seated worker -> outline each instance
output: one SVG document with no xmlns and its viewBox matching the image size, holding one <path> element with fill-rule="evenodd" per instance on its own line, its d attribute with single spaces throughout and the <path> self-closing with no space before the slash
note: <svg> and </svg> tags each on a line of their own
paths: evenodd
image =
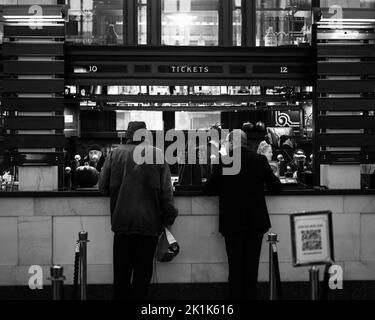
<svg viewBox="0 0 375 320">
<path fill-rule="evenodd" d="M 265 141 L 261 141 L 258 146 L 257 150 L 257 154 L 263 155 L 267 158 L 268 162 L 271 162 L 272 160 L 273 155 L 272 146 Z"/>
<path fill-rule="evenodd" d="M 290 137 L 284 135 L 280 137 L 280 139 L 279 144 L 281 153 L 286 161 L 289 162 L 293 160 L 293 152 L 295 147 L 294 143 Z"/>
<path fill-rule="evenodd" d="M 105 160 L 105 158 L 101 149 L 98 145 L 91 145 L 88 149 L 88 154 L 80 161 L 80 165 L 85 165 L 85 163 L 87 163 L 91 166 L 97 169 L 98 172 L 100 172 Z"/>
<path fill-rule="evenodd" d="M 302 149 L 298 149 L 294 152 L 293 156 L 293 160 L 287 164 L 292 172 L 296 172 L 298 168 L 300 161 L 302 166 L 303 164 L 303 171 L 310 170 L 311 170 L 311 164 L 306 160 L 306 156 L 303 150 Z"/>
</svg>

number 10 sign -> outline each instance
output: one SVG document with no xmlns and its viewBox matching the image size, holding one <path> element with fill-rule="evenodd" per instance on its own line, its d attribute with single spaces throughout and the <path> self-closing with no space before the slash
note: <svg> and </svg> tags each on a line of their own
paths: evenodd
<svg viewBox="0 0 375 320">
<path fill-rule="evenodd" d="M 334 261 L 334 253 L 332 225 L 332 215 L 331 211 L 320 211 L 318 212 L 310 212 L 293 214 L 290 216 L 291 228 L 292 244 L 293 262 L 295 267 L 302 266 L 329 264 Z"/>
</svg>

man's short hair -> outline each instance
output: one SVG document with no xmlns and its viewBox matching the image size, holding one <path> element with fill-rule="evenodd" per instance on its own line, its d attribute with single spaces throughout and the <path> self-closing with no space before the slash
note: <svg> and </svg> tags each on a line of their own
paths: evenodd
<svg viewBox="0 0 375 320">
<path fill-rule="evenodd" d="M 128 141 L 133 141 L 133 138 L 136 131 L 142 129 L 146 129 L 146 125 L 145 122 L 141 121 L 131 121 L 130 123 L 129 121 L 128 127 L 126 132 L 126 136 L 125 136 Z"/>
<path fill-rule="evenodd" d="M 234 130 L 230 132 L 227 136 L 225 140 L 230 142 L 234 142 L 233 139 L 233 137 L 235 133 L 240 134 L 241 140 L 240 142 L 243 147 L 247 146 L 248 145 L 247 136 L 245 132 L 240 129 L 234 129 Z M 240 147 L 237 145 L 233 145 L 233 147 Z"/>
</svg>

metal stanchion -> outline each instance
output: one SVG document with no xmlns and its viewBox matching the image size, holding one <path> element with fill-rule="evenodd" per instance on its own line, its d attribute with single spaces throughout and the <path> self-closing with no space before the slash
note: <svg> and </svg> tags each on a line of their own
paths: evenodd
<svg viewBox="0 0 375 320">
<path fill-rule="evenodd" d="M 270 295 L 270 300 L 276 300 L 277 298 L 277 287 L 276 276 L 275 267 L 274 250 L 277 242 L 278 242 L 277 238 L 277 234 L 271 233 L 269 235 L 268 233 L 269 251 L 269 279 L 270 289 L 269 293 Z"/>
<path fill-rule="evenodd" d="M 63 294 L 63 281 L 65 280 L 65 276 L 63 274 L 63 267 L 58 265 L 55 265 L 50 268 L 50 276 L 49 280 L 51 280 L 52 284 L 53 301 L 54 300 L 62 300 Z"/>
<path fill-rule="evenodd" d="M 318 294 L 318 290 L 319 274 L 319 270 L 316 266 L 312 266 L 309 271 L 310 281 L 311 299 L 312 300 L 317 300 L 319 299 Z"/>
<path fill-rule="evenodd" d="M 78 235 L 79 239 L 79 243 L 80 263 L 80 294 L 81 300 L 86 300 L 87 278 L 87 242 L 89 242 L 88 237 L 88 233 L 84 231 L 80 231 Z"/>
<path fill-rule="evenodd" d="M 80 258 L 79 245 L 79 241 L 77 241 L 76 244 L 74 259 L 74 267 L 73 282 L 72 299 L 75 300 L 77 299 L 77 295 L 79 282 L 79 268 Z"/>
</svg>

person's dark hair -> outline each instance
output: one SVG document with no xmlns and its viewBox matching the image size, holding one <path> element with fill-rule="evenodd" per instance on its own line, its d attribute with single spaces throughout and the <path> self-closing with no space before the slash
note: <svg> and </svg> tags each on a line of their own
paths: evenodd
<svg viewBox="0 0 375 320">
<path fill-rule="evenodd" d="M 126 133 L 126 138 L 128 142 L 132 142 L 133 140 L 134 135 L 136 131 L 142 129 L 146 129 L 146 125 L 145 122 L 141 121 L 131 121 L 130 123 L 129 121 L 128 127 Z"/>
</svg>

